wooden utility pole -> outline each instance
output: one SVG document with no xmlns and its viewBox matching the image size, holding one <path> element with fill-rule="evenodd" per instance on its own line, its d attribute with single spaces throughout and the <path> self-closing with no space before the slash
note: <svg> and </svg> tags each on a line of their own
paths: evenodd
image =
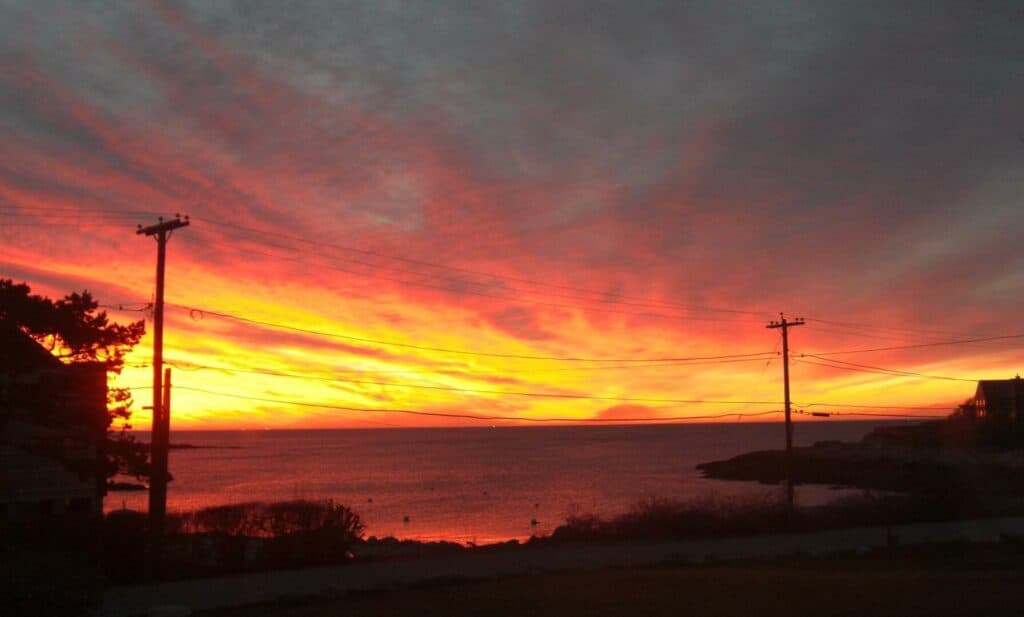
<svg viewBox="0 0 1024 617">
<path fill-rule="evenodd" d="M 153 402 L 150 452 L 151 460 L 148 517 L 148 549 L 147 569 L 150 576 L 154 575 L 162 545 L 162 534 L 166 512 L 169 430 L 169 406 L 165 406 L 165 402 L 169 404 L 169 369 L 168 374 L 168 391 L 163 386 L 163 323 L 166 245 L 172 231 L 190 225 L 187 215 L 184 219 L 178 215 L 168 222 L 160 218 L 157 224 L 146 227 L 138 226 L 137 235 L 155 236 L 158 246 L 156 284 L 153 324 L 154 333 L 153 352 Z"/>
<path fill-rule="evenodd" d="M 766 327 L 770 329 L 781 329 L 782 337 L 783 370 L 784 376 L 785 441 L 786 445 L 785 460 L 786 489 L 787 493 L 787 507 L 792 511 L 794 500 L 793 466 L 792 457 L 792 432 L 791 409 L 789 373 L 789 361 L 788 328 L 796 326 L 804 325 L 804 321 L 801 317 L 789 322 L 780 312 L 780 320 L 770 322 Z"/>
</svg>

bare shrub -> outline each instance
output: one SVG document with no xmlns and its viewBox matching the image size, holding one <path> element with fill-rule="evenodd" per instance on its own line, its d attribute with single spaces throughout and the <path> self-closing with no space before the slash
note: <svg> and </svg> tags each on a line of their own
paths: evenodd
<svg viewBox="0 0 1024 617">
<path fill-rule="evenodd" d="M 775 496 L 767 495 L 738 498 L 724 498 L 711 494 L 701 499 L 690 501 L 681 501 L 662 498 L 649 498 L 638 501 L 624 514 L 608 519 L 585 513 L 574 513 L 567 517 L 566 524 L 556 529 L 553 538 L 558 539 L 672 537 L 698 537 L 758 533 L 779 530 L 789 522 L 783 503 Z"/>
<path fill-rule="evenodd" d="M 232 571 L 260 566 L 252 564 L 264 564 L 277 567 L 328 563 L 343 560 L 352 544 L 362 538 L 365 527 L 359 515 L 346 506 L 328 499 L 324 500 L 296 500 L 274 503 L 250 502 L 211 507 L 192 512 L 175 513 L 167 516 L 167 531 L 178 539 L 180 560 L 201 562 L 205 570 Z M 213 559 L 199 555 L 210 547 L 215 552 Z M 189 564 L 180 564 L 187 569 Z"/>
</svg>

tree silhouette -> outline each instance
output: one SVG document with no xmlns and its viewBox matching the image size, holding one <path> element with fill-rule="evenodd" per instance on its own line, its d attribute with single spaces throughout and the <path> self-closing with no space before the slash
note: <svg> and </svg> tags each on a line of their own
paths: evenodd
<svg viewBox="0 0 1024 617">
<path fill-rule="evenodd" d="M 110 322 L 105 311 L 101 311 L 89 292 L 71 293 L 56 301 L 33 293 L 27 284 L 14 282 L 10 279 L 0 279 L 0 321 L 6 321 L 13 324 L 64 363 L 99 362 L 105 364 L 108 375 L 120 373 L 124 363 L 124 356 L 139 342 L 145 331 L 145 321 L 141 320 L 124 325 Z M 104 465 L 103 472 L 108 479 L 121 472 L 142 479 L 149 475 L 145 446 L 137 443 L 129 433 L 132 402 L 130 391 L 124 388 L 109 388 L 107 398 L 106 439 L 103 445 Z M 115 420 L 121 420 L 119 430 L 111 430 Z"/>
</svg>

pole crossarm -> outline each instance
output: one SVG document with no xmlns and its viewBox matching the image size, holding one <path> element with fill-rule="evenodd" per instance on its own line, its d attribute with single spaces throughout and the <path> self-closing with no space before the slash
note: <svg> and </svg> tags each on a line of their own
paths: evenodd
<svg viewBox="0 0 1024 617">
<path fill-rule="evenodd" d="M 174 219 L 164 221 L 162 217 L 157 218 L 159 223 L 144 227 L 141 224 L 137 226 L 136 235 L 142 235 L 153 236 L 190 225 L 190 221 L 187 214 L 183 219 L 180 214 L 176 214 Z"/>
<path fill-rule="evenodd" d="M 805 321 L 804 318 L 796 318 L 791 321 L 788 320 L 782 315 L 780 321 L 772 321 L 765 327 L 769 329 L 786 328 L 796 326 L 805 325 Z"/>
</svg>

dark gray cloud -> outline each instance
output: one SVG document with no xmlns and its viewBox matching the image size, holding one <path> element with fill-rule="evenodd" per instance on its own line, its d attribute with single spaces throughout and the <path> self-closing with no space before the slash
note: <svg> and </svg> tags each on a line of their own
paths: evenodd
<svg viewBox="0 0 1024 617">
<path fill-rule="evenodd" d="M 0 54 L 7 77 L 0 79 L 0 131 L 42 156 L 69 157 L 94 177 L 121 178 L 143 188 L 107 191 L 109 203 L 129 204 L 144 190 L 155 199 L 201 203 L 208 212 L 312 234 L 329 225 L 349 228 L 364 246 L 441 261 L 510 269 L 697 303 L 759 306 L 796 303 L 811 311 L 856 313 L 885 299 L 910 314 L 935 315 L 941 296 L 955 295 L 977 309 L 991 293 L 1006 305 L 1021 289 L 1018 241 L 1011 232 L 1022 223 L 1024 145 L 1015 137 L 1024 123 L 1024 37 L 1020 37 L 1020 9 L 1009 3 L 777 2 L 740 5 L 717 2 L 304 3 L 285 9 L 277 2 L 194 2 L 149 4 L 13 2 L 0 7 Z M 45 173 L 9 156 L 0 168 L 7 189 L 95 203 L 99 188 L 65 176 L 46 186 Z M 485 307 L 480 310 L 528 337 L 541 331 Z"/>
<path fill-rule="evenodd" d="M 507 332 L 520 339 L 531 340 L 542 340 L 555 338 L 542 327 L 535 312 L 521 306 L 509 306 L 489 315 L 489 322 L 499 329 Z"/>
</svg>

